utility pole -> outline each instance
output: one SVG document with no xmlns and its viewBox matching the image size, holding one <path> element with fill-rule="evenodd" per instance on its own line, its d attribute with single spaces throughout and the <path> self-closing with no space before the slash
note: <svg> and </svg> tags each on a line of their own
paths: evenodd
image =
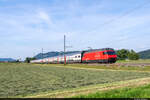
<svg viewBox="0 0 150 100">
<path fill-rule="evenodd" d="M 64 34 L 64 65 L 66 65 L 66 58 L 65 54 L 66 50 L 66 43 L 65 45 L 66 40 L 66 36 Z"/>
<path fill-rule="evenodd" d="M 33 52 L 33 59 L 35 56 L 35 52 Z"/>
<path fill-rule="evenodd" d="M 43 47 L 42 49 L 42 64 L 43 62 Z"/>
<path fill-rule="evenodd" d="M 43 58 L 43 47 L 42 49 L 42 60 Z"/>
<path fill-rule="evenodd" d="M 73 46 L 66 46 L 66 36 L 64 34 L 64 65 L 66 65 L 66 54 L 65 56 L 66 52 L 66 48 L 71 48 Z"/>
<path fill-rule="evenodd" d="M 88 47 L 90 51 L 91 49 L 92 51 L 92 47 Z"/>
</svg>

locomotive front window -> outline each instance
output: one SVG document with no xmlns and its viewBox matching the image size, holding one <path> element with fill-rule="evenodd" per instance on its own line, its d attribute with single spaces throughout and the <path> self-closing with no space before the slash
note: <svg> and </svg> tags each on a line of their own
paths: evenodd
<svg viewBox="0 0 150 100">
<path fill-rule="evenodd" d="M 110 55 L 116 55 L 116 53 L 112 51 L 108 51 L 110 52 L 105 52 L 102 54 L 107 55 L 105 54 Z"/>
<path fill-rule="evenodd" d="M 116 53 L 112 51 L 107 52 L 108 55 L 115 55 Z"/>
</svg>

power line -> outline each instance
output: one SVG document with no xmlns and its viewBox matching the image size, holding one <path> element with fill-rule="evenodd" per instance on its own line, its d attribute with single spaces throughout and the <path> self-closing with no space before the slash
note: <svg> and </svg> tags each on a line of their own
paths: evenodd
<svg viewBox="0 0 150 100">
<path fill-rule="evenodd" d="M 150 1 L 146 2 L 141 5 L 138 5 L 138 6 L 128 11 L 116 18 L 110 20 L 102 24 L 100 25 L 102 26 L 106 26 L 104 25 L 110 24 L 116 21 L 117 20 L 118 20 L 123 17 L 126 16 L 131 13 L 141 8 L 150 3 Z"/>
</svg>

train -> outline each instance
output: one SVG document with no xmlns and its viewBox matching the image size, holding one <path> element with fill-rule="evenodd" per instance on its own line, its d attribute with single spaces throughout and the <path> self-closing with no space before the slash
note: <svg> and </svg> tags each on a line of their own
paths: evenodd
<svg viewBox="0 0 150 100">
<path fill-rule="evenodd" d="M 46 63 L 57 64 L 61 64 L 65 62 L 66 63 L 115 63 L 117 60 L 117 55 L 114 49 L 112 48 L 104 48 L 100 49 L 96 49 L 81 51 L 76 52 L 68 54 L 58 56 L 46 58 L 34 60 L 31 61 L 31 63 Z"/>
</svg>

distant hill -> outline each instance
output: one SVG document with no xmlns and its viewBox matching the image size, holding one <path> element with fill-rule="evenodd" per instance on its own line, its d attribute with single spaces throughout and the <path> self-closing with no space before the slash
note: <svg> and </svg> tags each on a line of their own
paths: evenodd
<svg viewBox="0 0 150 100">
<path fill-rule="evenodd" d="M 140 59 L 150 59 L 150 49 L 148 50 L 142 51 L 138 53 L 140 55 Z"/>
<path fill-rule="evenodd" d="M 15 59 L 9 58 L 0 58 L 0 62 L 8 62 L 6 61 L 10 62 L 17 61 Z"/>
<path fill-rule="evenodd" d="M 63 55 L 64 52 L 63 52 L 51 51 L 53 52 L 43 53 L 43 58 L 54 57 L 54 56 Z M 35 56 L 33 56 L 37 59 L 41 59 L 42 57 L 42 53 L 40 53 Z M 80 51 L 69 51 L 67 52 L 66 53 L 66 54 L 78 52 Z"/>
</svg>

